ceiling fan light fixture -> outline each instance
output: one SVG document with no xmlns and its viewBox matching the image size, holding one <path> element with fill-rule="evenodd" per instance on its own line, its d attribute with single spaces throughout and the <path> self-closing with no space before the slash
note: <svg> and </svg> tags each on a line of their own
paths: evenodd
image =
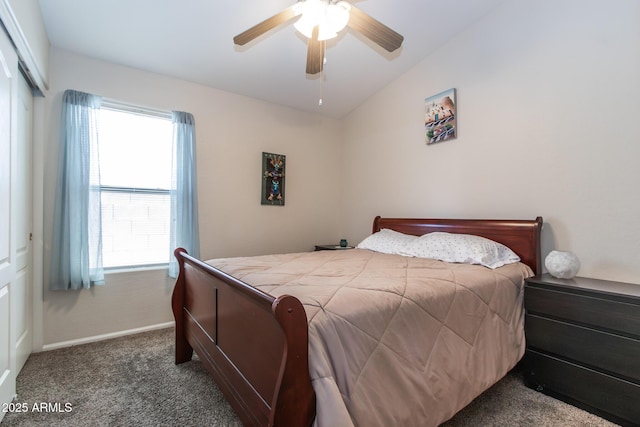
<svg viewBox="0 0 640 427">
<path fill-rule="evenodd" d="M 319 31 L 318 40 L 327 40 L 336 37 L 338 33 L 345 28 L 349 20 L 349 15 L 350 5 L 344 1 L 333 3 L 327 0 L 307 0 L 296 5 L 296 15 L 301 15 L 294 27 L 307 38 L 312 38 L 313 27 L 319 26 Z"/>
<path fill-rule="evenodd" d="M 348 25 L 349 17 L 350 5 L 344 1 L 341 1 L 335 4 L 328 4 L 324 18 L 321 24 L 321 31 L 324 27 L 327 33 L 333 34 L 333 38 Z M 318 39 L 323 40 L 321 35 Z"/>
<path fill-rule="evenodd" d="M 388 52 L 392 52 L 401 47 L 404 37 L 359 9 L 343 0 L 298 0 L 296 3 L 235 36 L 233 40 L 236 45 L 242 46 L 256 39 L 275 28 L 291 21 L 296 21 L 294 27 L 307 38 L 307 59 L 306 70 L 307 74 L 315 75 L 323 70 L 326 48 L 325 40 L 333 38 L 347 26 L 352 30 L 362 35 Z"/>
</svg>

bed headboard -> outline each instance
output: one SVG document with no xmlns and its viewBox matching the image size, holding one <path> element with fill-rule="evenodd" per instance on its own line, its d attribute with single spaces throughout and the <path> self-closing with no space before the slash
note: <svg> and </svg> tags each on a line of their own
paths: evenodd
<svg viewBox="0 0 640 427">
<path fill-rule="evenodd" d="M 377 216 L 373 223 L 373 233 L 385 228 L 408 234 L 420 236 L 435 231 L 454 233 L 478 235 L 490 239 L 507 246 L 519 256 L 522 262 L 526 264 L 537 274 L 542 274 L 540 235 L 543 222 L 542 217 L 538 217 L 534 220 L 458 219 L 420 219 L 398 218 L 384 218 Z"/>
</svg>

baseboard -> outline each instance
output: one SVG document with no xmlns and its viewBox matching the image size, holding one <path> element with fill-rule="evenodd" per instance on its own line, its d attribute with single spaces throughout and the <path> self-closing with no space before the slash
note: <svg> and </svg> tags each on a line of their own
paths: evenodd
<svg viewBox="0 0 640 427">
<path fill-rule="evenodd" d="M 65 341 L 56 343 L 43 345 L 41 352 L 47 351 L 79 345 L 125 336 L 162 329 L 174 327 L 176 322 L 172 321 L 169 322 L 132 329 L 94 336 Z"/>
</svg>

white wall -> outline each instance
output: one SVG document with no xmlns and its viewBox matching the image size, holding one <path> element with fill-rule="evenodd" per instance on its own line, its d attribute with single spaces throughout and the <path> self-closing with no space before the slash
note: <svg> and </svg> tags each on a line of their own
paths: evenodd
<svg viewBox="0 0 640 427">
<path fill-rule="evenodd" d="M 75 89 L 142 106 L 191 112 L 195 116 L 198 164 L 199 206 L 202 258 L 311 250 L 315 244 L 339 240 L 338 211 L 340 176 L 341 124 L 337 121 L 191 83 L 80 56 L 53 48 L 51 52 L 51 88 L 41 107 L 43 117 L 35 120 L 44 127 L 46 158 L 44 175 L 45 187 L 44 213 L 45 287 L 48 279 L 61 101 L 64 90 Z M 51 344 L 171 321 L 170 296 L 173 284 L 162 270 L 141 273 L 107 275 L 105 286 L 88 290 L 44 293 L 44 345 Z M 261 177 L 261 160 L 263 151 L 287 155 L 286 202 L 285 207 L 260 205 Z"/>
<path fill-rule="evenodd" d="M 635 0 L 545 0 L 541 1 L 515 0 L 505 3 L 359 107 L 345 121 L 343 234 L 354 242 L 369 233 L 373 215 L 396 216 L 506 218 L 544 218 L 543 257 L 552 249 L 573 250 L 583 262 L 579 275 L 640 283 L 640 167 L 640 78 L 640 3 Z M 457 88 L 458 136 L 457 140 L 426 146 L 423 133 L 424 98 L 450 88 Z"/>
</svg>

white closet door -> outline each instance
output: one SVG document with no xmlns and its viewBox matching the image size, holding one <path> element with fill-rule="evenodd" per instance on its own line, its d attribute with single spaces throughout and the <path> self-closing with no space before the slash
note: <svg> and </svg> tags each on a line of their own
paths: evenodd
<svg viewBox="0 0 640 427">
<path fill-rule="evenodd" d="M 12 317 L 12 338 L 15 349 L 14 367 L 16 374 L 20 372 L 32 350 L 32 308 L 33 304 L 31 232 L 32 228 L 32 123 L 33 98 L 32 93 L 24 78 L 20 75 L 18 80 L 17 105 L 17 123 L 16 132 L 17 140 L 15 173 L 12 180 L 13 188 L 14 225 L 16 232 L 15 236 L 16 246 L 16 276 L 12 290 L 11 309 Z"/>
<path fill-rule="evenodd" d="M 18 72 L 17 57 L 4 31 L 0 30 L 0 404 L 11 401 L 15 393 L 15 343 L 12 337 L 12 310 L 13 287 L 16 281 L 16 231 L 14 225 L 16 210 L 12 205 L 13 180 L 15 175 L 15 166 L 17 158 L 15 129 L 16 125 L 16 98 Z M 5 413 L 0 411 L 0 420 Z"/>
</svg>

